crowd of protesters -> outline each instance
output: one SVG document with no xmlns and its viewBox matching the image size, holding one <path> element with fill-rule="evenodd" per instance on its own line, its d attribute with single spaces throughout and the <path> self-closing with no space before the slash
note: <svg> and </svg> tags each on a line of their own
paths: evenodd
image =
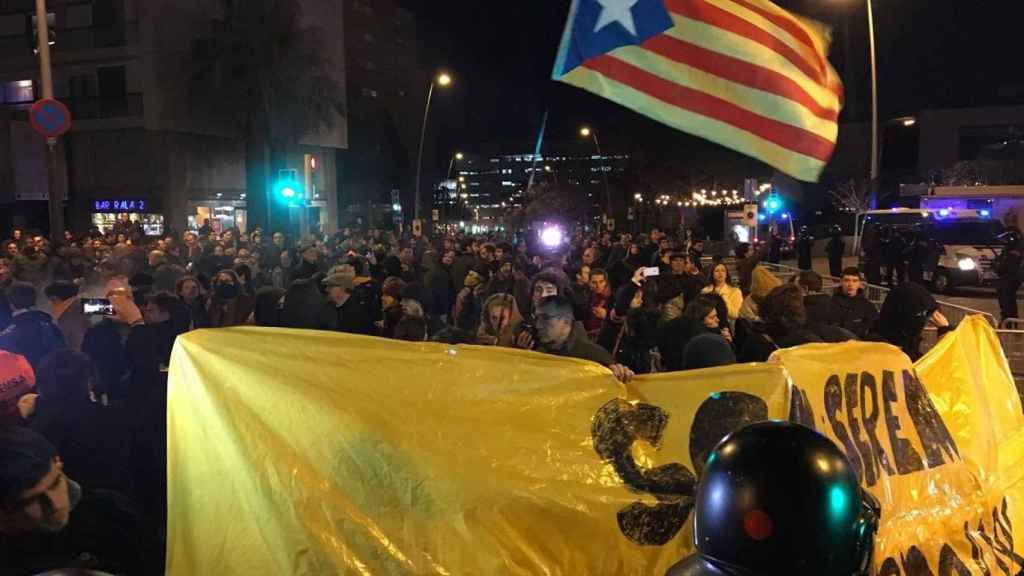
<svg viewBox="0 0 1024 576">
<path fill-rule="evenodd" d="M 75 565 L 131 574 L 162 573 L 160 538 L 165 524 L 166 376 L 175 337 L 190 330 L 248 325 L 327 330 L 409 341 L 432 341 L 526 349 L 598 362 L 626 383 L 636 374 L 696 369 L 767 359 L 777 349 L 808 343 L 876 340 L 892 342 L 913 358 L 920 357 L 921 333 L 927 322 L 949 329 L 929 292 L 909 282 L 894 289 L 880 311 L 866 298 L 857 268 L 842 269 L 842 285 L 832 294 L 822 292 L 822 278 L 809 270 L 784 283 L 761 264 L 771 248 L 739 244 L 730 258 L 704 258 L 704 244 L 693 230 L 673 236 L 656 229 L 642 235 L 576 232 L 556 247 L 533 241 L 535 237 L 398 236 L 390 232 L 348 230 L 294 241 L 281 232 L 200 229 L 148 239 L 137 225 L 125 223 L 105 233 L 66 234 L 62 243 L 16 229 L 3 244 L 0 268 L 0 563 L 18 573 Z"/>
</svg>

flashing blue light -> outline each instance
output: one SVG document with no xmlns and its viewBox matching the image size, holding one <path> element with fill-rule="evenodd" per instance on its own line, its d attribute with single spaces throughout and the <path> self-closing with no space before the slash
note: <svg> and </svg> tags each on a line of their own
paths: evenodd
<svg viewBox="0 0 1024 576">
<path fill-rule="evenodd" d="M 988 210 L 984 209 L 980 211 L 980 216 L 983 218 L 987 218 L 991 216 L 991 212 Z"/>
<path fill-rule="evenodd" d="M 789 213 L 785 213 L 783 214 L 782 215 L 782 219 L 787 220 L 788 220 L 790 216 Z"/>
<path fill-rule="evenodd" d="M 950 211 L 948 208 L 944 208 L 939 211 L 939 216 L 944 218 L 949 216 L 950 215 Z"/>
<path fill-rule="evenodd" d="M 765 221 L 766 219 L 766 215 L 764 214 L 759 214 L 758 216 L 758 220 L 761 221 Z"/>
<path fill-rule="evenodd" d="M 781 201 L 776 197 L 771 197 L 765 201 L 765 206 L 770 213 L 774 213 L 780 209 L 781 209 L 782 205 Z"/>
</svg>

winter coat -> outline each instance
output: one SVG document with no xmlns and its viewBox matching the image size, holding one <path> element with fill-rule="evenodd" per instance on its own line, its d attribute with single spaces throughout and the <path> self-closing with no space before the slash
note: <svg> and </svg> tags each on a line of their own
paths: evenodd
<svg viewBox="0 0 1024 576">
<path fill-rule="evenodd" d="M 933 297 L 923 286 L 908 282 L 898 286 L 889 293 L 875 322 L 874 331 L 884 341 L 898 347 L 915 362 L 923 355 L 920 349 L 923 330 L 927 323 L 929 316 L 940 307 Z M 954 328 L 950 326 L 939 330 L 940 337 Z"/>
<path fill-rule="evenodd" d="M 210 298 L 207 308 L 207 313 L 210 327 L 215 328 L 245 325 L 254 309 L 255 301 L 254 297 L 244 293 L 238 295 L 235 299 L 228 301 L 222 301 L 215 296 Z"/>
<path fill-rule="evenodd" d="M 35 369 L 40 362 L 48 353 L 66 346 L 64 336 L 49 314 L 36 310 L 29 310 L 14 314 L 10 325 L 0 334 L 0 349 L 24 356 Z"/>
<path fill-rule="evenodd" d="M 318 320 L 318 329 L 354 334 L 375 335 L 376 331 L 369 312 L 363 303 L 350 296 L 340 307 L 332 301 L 327 301 L 321 307 Z"/>
<path fill-rule="evenodd" d="M 708 286 L 703 289 L 702 294 L 706 294 L 715 293 L 722 297 L 726 304 L 728 309 L 728 320 L 735 321 L 739 316 L 743 303 L 743 296 L 741 290 L 736 287 L 728 285 L 722 286 Z"/>
<path fill-rule="evenodd" d="M 850 331 L 861 339 L 867 338 L 870 333 L 878 315 L 877 309 L 866 297 L 862 289 L 856 296 L 851 298 L 844 294 L 840 288 L 836 290 L 832 298 L 832 312 L 833 324 Z"/>
<path fill-rule="evenodd" d="M 564 345 L 558 349 L 541 349 L 541 351 L 554 355 L 581 359 L 596 362 L 604 366 L 609 366 L 615 363 L 611 354 L 600 346 L 590 341 L 583 325 L 579 322 L 574 322 L 570 335 Z"/>
</svg>

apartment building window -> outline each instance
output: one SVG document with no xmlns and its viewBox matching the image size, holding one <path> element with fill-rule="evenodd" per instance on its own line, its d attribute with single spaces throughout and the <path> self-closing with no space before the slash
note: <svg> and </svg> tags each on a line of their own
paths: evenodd
<svg viewBox="0 0 1024 576">
<path fill-rule="evenodd" d="M 97 68 L 97 82 L 100 98 L 118 98 L 123 97 L 127 93 L 126 70 L 126 66 L 115 66 L 111 67 L 103 67 Z"/>
<path fill-rule="evenodd" d="M 34 86 L 32 80 L 19 80 L 13 81 L 2 82 L 2 89 L 0 89 L 0 98 L 2 98 L 2 104 L 13 104 L 30 103 L 35 100 Z"/>
<path fill-rule="evenodd" d="M 96 97 L 96 80 L 94 75 L 90 74 L 73 75 L 69 79 L 69 84 L 70 96 L 73 101 L 92 99 Z"/>
<path fill-rule="evenodd" d="M 356 11 L 371 15 L 375 13 L 371 6 L 369 4 L 361 0 L 354 0 L 352 4 L 353 7 Z"/>
</svg>

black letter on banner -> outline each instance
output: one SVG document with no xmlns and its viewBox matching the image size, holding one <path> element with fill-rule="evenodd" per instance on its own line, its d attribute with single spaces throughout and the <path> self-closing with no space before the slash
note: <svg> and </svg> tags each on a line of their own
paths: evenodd
<svg viewBox="0 0 1024 576">
<path fill-rule="evenodd" d="M 693 505 L 696 481 L 692 473 L 679 463 L 672 463 L 649 469 L 640 469 L 630 453 L 634 442 L 641 439 L 659 448 L 669 415 L 660 408 L 645 404 L 632 405 L 620 398 L 605 404 L 596 415 L 591 428 L 595 450 L 603 459 L 610 462 L 621 479 L 632 491 L 653 494 L 659 502 L 652 506 L 636 502 L 621 510 L 617 516 L 620 529 L 627 538 L 640 545 L 662 545 L 670 541 L 683 526 Z"/>
<path fill-rule="evenodd" d="M 991 550 L 993 550 L 993 556 L 999 569 L 1007 576 L 1010 576 L 1010 568 L 995 552 L 995 547 L 992 541 L 986 533 L 984 525 L 984 519 L 979 523 L 978 534 L 980 537 Z"/>
<path fill-rule="evenodd" d="M 953 576 L 955 571 L 956 576 L 971 576 L 971 572 L 958 557 L 955 552 L 949 544 L 944 544 L 941 550 L 938 571 L 938 576 Z"/>
<path fill-rule="evenodd" d="M 857 476 L 859 481 L 863 481 L 863 467 L 861 457 L 849 436 L 843 423 L 838 420 L 836 415 L 842 408 L 843 391 L 838 375 L 831 375 L 827 381 L 824 390 L 824 402 L 827 418 L 835 435 L 844 446 L 849 460 Z"/>
<path fill-rule="evenodd" d="M 906 558 L 901 555 L 901 562 L 903 569 L 903 573 L 907 576 L 934 576 L 924 556 L 916 546 L 911 546 L 907 552 Z"/>
<path fill-rule="evenodd" d="M 725 436 L 747 425 L 768 420 L 768 408 L 763 399 L 744 392 L 720 392 L 712 395 L 701 404 L 696 413 L 690 431 L 689 453 L 698 477 L 702 475 L 705 463 L 710 453 Z"/>
<path fill-rule="evenodd" d="M 872 448 L 863 438 L 857 418 L 856 410 L 858 406 L 858 374 L 847 374 L 844 384 L 844 388 L 848 422 L 852 439 L 863 458 L 864 482 L 870 487 L 877 483 L 875 461 L 876 459 L 872 453 Z"/>
<path fill-rule="evenodd" d="M 817 430 L 814 412 L 805 391 L 793 385 L 789 420 L 801 424 L 814 430 Z"/>
<path fill-rule="evenodd" d="M 972 551 L 972 558 L 981 572 L 983 576 L 991 576 L 990 570 L 985 562 L 982 550 L 975 540 L 968 523 L 964 522 L 964 534 L 970 543 Z"/>
<path fill-rule="evenodd" d="M 904 370 L 902 375 L 907 406 L 909 413 L 921 440 L 926 454 L 929 468 L 934 468 L 945 464 L 944 455 L 951 462 L 959 459 L 958 449 L 942 418 L 937 412 L 927 392 L 919 381 L 908 371 Z"/>
<path fill-rule="evenodd" d="M 995 508 L 993 511 L 993 517 L 995 524 L 994 532 L 997 538 L 1000 532 L 1002 532 L 1007 553 L 1011 558 L 1019 567 L 1024 568 L 1024 558 L 1017 554 L 1014 550 L 1014 544 L 1012 528 L 1012 524 L 1007 513 L 1007 501 L 1004 496 L 1001 503 L 1001 513 L 997 514 Z"/>
<path fill-rule="evenodd" d="M 877 576 L 900 576 L 900 568 L 894 558 L 890 557 L 883 562 L 880 568 Z"/>
<path fill-rule="evenodd" d="M 901 429 L 898 417 L 894 416 L 891 405 L 897 401 L 895 386 L 895 374 L 891 371 L 883 371 L 882 389 L 884 416 L 889 437 L 897 468 L 900 475 L 904 475 L 914 472 L 923 470 L 923 464 L 920 458 L 908 440 L 897 435 Z"/>
<path fill-rule="evenodd" d="M 1012 534 L 1007 538 L 1008 533 L 1002 525 L 1001 519 L 999 516 L 999 509 L 995 507 L 992 511 L 993 529 L 993 535 L 992 537 L 994 549 L 1010 560 L 1015 565 L 1010 567 L 1015 569 L 1024 565 L 1020 556 L 1015 553 L 1012 547 Z"/>
<path fill-rule="evenodd" d="M 860 392 L 861 418 L 871 445 L 871 453 L 875 458 L 872 462 L 872 468 L 876 470 L 881 466 L 890 477 L 896 473 L 889 462 L 888 455 L 882 448 L 877 435 L 877 429 L 879 417 L 878 394 L 876 380 L 870 372 L 862 372 L 860 382 Z M 870 415 L 868 411 L 869 404 L 865 397 L 865 391 L 870 391 Z"/>
</svg>

